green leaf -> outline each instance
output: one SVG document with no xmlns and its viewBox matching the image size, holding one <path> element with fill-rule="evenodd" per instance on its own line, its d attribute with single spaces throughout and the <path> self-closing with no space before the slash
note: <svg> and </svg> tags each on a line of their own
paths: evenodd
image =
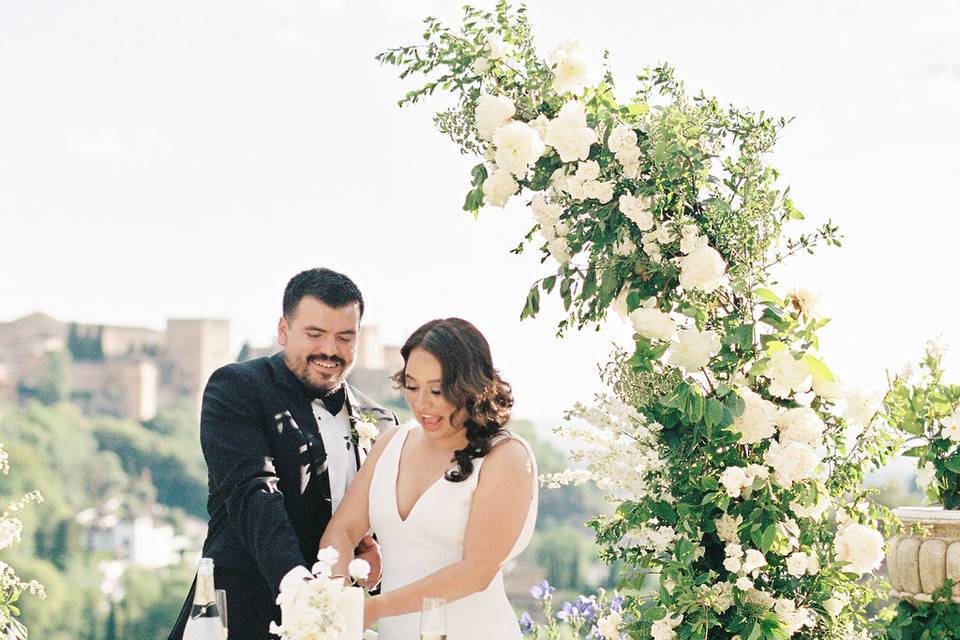
<svg viewBox="0 0 960 640">
<path fill-rule="evenodd" d="M 520 318 L 522 320 L 528 317 L 534 317 L 539 312 L 540 304 L 540 294 L 538 286 L 534 286 L 530 291 Z"/>
<path fill-rule="evenodd" d="M 834 381 L 835 378 L 831 371 L 823 361 L 812 355 L 808 354 L 803 357 L 804 362 L 806 362 L 814 378 L 821 381 Z"/>
<path fill-rule="evenodd" d="M 760 550 L 764 553 L 769 552 L 777 538 L 777 529 L 776 524 L 769 524 L 764 530 L 760 540 Z"/>
<path fill-rule="evenodd" d="M 708 427 L 711 428 L 718 426 L 724 417 L 724 406 L 721 402 L 714 398 L 709 398 L 706 403 L 705 412 L 705 420 Z"/>
<path fill-rule="evenodd" d="M 960 452 L 952 456 L 945 461 L 945 467 L 952 472 L 960 474 Z"/>
<path fill-rule="evenodd" d="M 784 302 L 771 290 L 764 288 L 758 288 L 753 290 L 753 295 L 761 301 L 776 305 L 781 307 L 784 306 Z"/>
<path fill-rule="evenodd" d="M 667 612 L 664 607 L 657 606 L 646 609 L 641 616 L 644 621 L 651 622 L 662 619 L 666 616 Z"/>
</svg>

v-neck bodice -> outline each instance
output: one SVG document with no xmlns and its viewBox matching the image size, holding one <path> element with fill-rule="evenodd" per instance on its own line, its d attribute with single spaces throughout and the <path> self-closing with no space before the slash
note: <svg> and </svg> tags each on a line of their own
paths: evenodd
<svg viewBox="0 0 960 640">
<path fill-rule="evenodd" d="M 386 446 L 373 472 L 369 496 L 370 523 L 382 547 L 383 561 L 382 591 L 386 593 L 427 576 L 462 559 L 464 541 L 471 506 L 484 458 L 475 459 L 473 473 L 462 482 L 450 482 L 442 476 L 427 488 L 413 505 L 405 520 L 401 519 L 397 503 L 397 483 L 401 450 L 410 431 L 421 427 L 413 420 L 403 425 Z M 492 637 L 506 640 L 520 637 L 517 621 L 503 589 L 502 574 L 498 574 L 485 590 L 448 604 L 448 640 L 485 640 Z M 379 629 L 380 640 L 417 640 L 419 636 L 419 613 L 382 619 Z M 512 559 L 525 549 L 532 537 L 537 511 L 536 470 L 534 466 L 534 496 L 522 532 L 508 557 Z M 532 460 L 533 453 L 524 441 Z"/>
</svg>

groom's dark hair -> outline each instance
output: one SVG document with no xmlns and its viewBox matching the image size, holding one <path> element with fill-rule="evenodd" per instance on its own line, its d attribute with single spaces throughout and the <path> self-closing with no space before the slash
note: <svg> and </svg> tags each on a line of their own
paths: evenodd
<svg viewBox="0 0 960 640">
<path fill-rule="evenodd" d="M 308 296 L 314 297 L 330 307 L 339 308 L 354 302 L 358 303 L 361 319 L 364 311 L 364 303 L 362 295 L 356 284 L 347 275 L 325 268 L 315 268 L 300 272 L 290 279 L 285 289 L 283 297 L 283 313 L 285 317 L 289 318 L 303 297 Z"/>
</svg>

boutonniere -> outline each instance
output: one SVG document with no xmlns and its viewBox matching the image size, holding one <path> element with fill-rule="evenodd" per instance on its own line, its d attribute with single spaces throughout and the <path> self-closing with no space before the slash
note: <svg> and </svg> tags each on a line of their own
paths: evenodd
<svg viewBox="0 0 960 640">
<path fill-rule="evenodd" d="M 348 444 L 348 450 L 351 443 L 365 450 L 370 448 L 373 442 L 379 434 L 379 428 L 377 418 L 370 414 L 359 412 L 352 417 L 350 437 Z"/>
</svg>

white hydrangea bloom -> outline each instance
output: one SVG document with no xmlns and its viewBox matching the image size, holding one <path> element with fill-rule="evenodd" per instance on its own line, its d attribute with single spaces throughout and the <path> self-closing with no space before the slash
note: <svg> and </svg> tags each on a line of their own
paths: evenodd
<svg viewBox="0 0 960 640">
<path fill-rule="evenodd" d="M 567 264 L 571 259 L 569 244 L 565 237 L 557 237 L 548 242 L 548 250 L 555 260 L 562 265 Z"/>
<path fill-rule="evenodd" d="M 560 204 L 548 202 L 546 198 L 541 193 L 537 193 L 533 197 L 530 204 L 534 215 L 538 222 L 541 226 L 554 225 L 559 221 L 564 209 Z"/>
<path fill-rule="evenodd" d="M 767 565 L 766 559 L 763 553 L 755 549 L 746 549 L 742 570 L 746 574 L 753 575 L 755 578 L 759 573 L 761 568 Z"/>
<path fill-rule="evenodd" d="M 575 100 L 566 103 L 561 109 L 556 118 L 552 119 L 547 126 L 546 143 L 555 149 L 563 162 L 570 162 L 578 160 L 586 160 L 589 155 L 591 145 L 598 141 L 595 131 L 587 126 L 585 110 L 581 103 Z"/>
<path fill-rule="evenodd" d="M 730 543 L 739 543 L 739 538 L 738 530 L 743 521 L 743 517 L 739 515 L 734 517 L 725 512 L 721 517 L 715 520 L 717 535 L 722 541 Z"/>
<path fill-rule="evenodd" d="M 680 273 L 679 280 L 682 287 L 687 290 L 700 289 L 707 293 L 714 291 L 720 284 L 721 279 L 726 271 L 726 264 L 720 254 L 707 244 L 701 244 L 688 255 L 680 259 Z"/>
<path fill-rule="evenodd" d="M 536 162 L 544 152 L 545 147 L 538 133 L 531 127 L 524 122 L 512 121 L 496 129 L 493 135 L 493 143 L 496 148 L 495 160 L 498 167 L 508 171 L 519 178 L 525 176 L 530 166 Z"/>
<path fill-rule="evenodd" d="M 777 413 L 777 406 L 764 399 L 758 394 L 748 388 L 744 387 L 737 390 L 744 402 L 744 412 L 734 420 L 733 430 L 741 434 L 738 444 L 756 444 L 774 435 L 775 431 L 775 420 Z"/>
<path fill-rule="evenodd" d="M 622 194 L 618 200 L 618 207 L 625 216 L 637 225 L 638 229 L 642 231 L 647 231 L 653 228 L 654 224 L 654 220 L 651 210 L 651 202 L 650 198 L 639 196 L 635 196 L 628 194 Z"/>
<path fill-rule="evenodd" d="M 550 55 L 550 64 L 554 74 L 553 88 L 558 93 L 564 93 L 569 92 L 578 93 L 592 83 L 592 67 L 590 63 L 590 53 L 586 46 L 578 40 L 572 39 L 560 44 Z"/>
<path fill-rule="evenodd" d="M 793 393 L 802 393 L 808 391 L 812 383 L 812 377 L 808 364 L 802 360 L 796 360 L 788 349 L 774 352 L 767 365 L 767 375 L 770 379 L 769 391 L 771 395 L 782 398 L 787 398 Z"/>
<path fill-rule="evenodd" d="M 511 120 L 516 111 L 513 101 L 506 96 L 500 95 L 495 96 L 483 93 L 478 99 L 475 115 L 478 134 L 484 140 L 491 140 L 496 129 L 502 126 Z"/>
<path fill-rule="evenodd" d="M 674 640 L 676 636 L 675 628 L 682 622 L 683 615 L 675 615 L 668 613 L 665 617 L 654 622 L 651 627 L 651 636 L 652 640 Z"/>
<path fill-rule="evenodd" d="M 774 470 L 774 480 L 782 487 L 789 488 L 796 482 L 805 480 L 813 477 L 820 462 L 816 452 L 809 446 L 796 442 L 781 443 L 773 440 L 764 456 L 764 462 Z"/>
<path fill-rule="evenodd" d="M 876 530 L 869 526 L 857 523 L 847 523 L 840 527 L 834 540 L 834 548 L 838 560 L 847 563 L 847 569 L 861 576 L 878 568 L 884 559 L 884 543 L 883 536 Z"/>
<path fill-rule="evenodd" d="M 780 442 L 790 441 L 799 442 L 814 448 L 821 447 L 823 436 L 826 426 L 824 422 L 814 410 L 808 407 L 797 407 L 780 412 L 776 417 L 776 423 L 780 430 Z"/>
<path fill-rule="evenodd" d="M 753 484 L 754 478 L 748 475 L 743 467 L 735 466 L 729 466 L 721 474 L 719 478 L 719 483 L 723 485 L 728 495 L 732 498 L 740 498 L 744 490 Z"/>
<path fill-rule="evenodd" d="M 668 360 L 669 364 L 682 368 L 689 372 L 698 371 L 707 365 L 712 358 L 720 351 L 721 343 L 715 331 L 709 330 L 701 331 L 695 328 L 680 330 L 677 338 L 671 343 L 671 352 Z"/>
<path fill-rule="evenodd" d="M 520 187 L 509 170 L 498 168 L 485 179 L 482 186 L 485 202 L 491 205 L 499 207 L 503 207 L 512 195 L 516 194 Z"/>
</svg>

